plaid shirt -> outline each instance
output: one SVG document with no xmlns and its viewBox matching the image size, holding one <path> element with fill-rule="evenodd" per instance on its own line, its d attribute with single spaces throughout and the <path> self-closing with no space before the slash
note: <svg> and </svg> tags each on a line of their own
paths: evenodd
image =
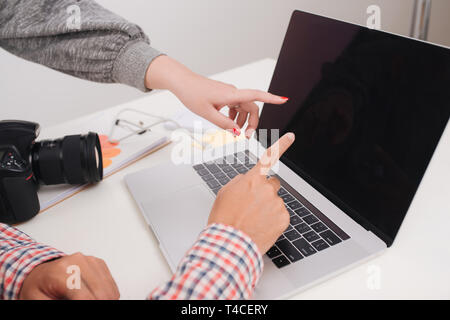
<svg viewBox="0 0 450 320">
<path fill-rule="evenodd" d="M 245 299 L 249 298 L 262 272 L 263 266 L 262 257 L 255 244 L 247 235 L 232 227 L 219 224 L 212 224 L 204 230 L 182 260 L 172 278 L 166 283 L 157 288 L 150 294 L 149 299 Z M 17 229 L 0 223 L 0 299 L 17 299 L 23 282 L 28 274 L 39 264 L 64 256 L 62 252 L 48 246 L 37 243 Z"/>
<path fill-rule="evenodd" d="M 15 228 L 0 223 L 0 299 L 17 299 L 24 280 L 34 267 L 44 262 L 59 258 L 65 254 L 48 246 L 37 243 L 28 236 Z"/>
</svg>

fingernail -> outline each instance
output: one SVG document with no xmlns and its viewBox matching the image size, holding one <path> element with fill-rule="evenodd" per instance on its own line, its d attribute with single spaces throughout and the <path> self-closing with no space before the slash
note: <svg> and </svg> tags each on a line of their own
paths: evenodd
<svg viewBox="0 0 450 320">
<path fill-rule="evenodd" d="M 289 140 L 294 141 L 295 141 L 295 134 L 291 132 L 288 132 L 287 134 L 286 132 L 286 136 Z"/>
<path fill-rule="evenodd" d="M 249 129 L 246 131 L 246 135 L 247 139 L 250 139 L 255 131 L 254 129 Z"/>
<path fill-rule="evenodd" d="M 289 99 L 288 97 L 282 97 L 280 98 L 286 101 L 290 100 Z"/>
<path fill-rule="evenodd" d="M 240 136 L 240 134 L 241 134 L 239 130 L 235 128 L 233 128 L 233 134 L 236 136 Z"/>
</svg>

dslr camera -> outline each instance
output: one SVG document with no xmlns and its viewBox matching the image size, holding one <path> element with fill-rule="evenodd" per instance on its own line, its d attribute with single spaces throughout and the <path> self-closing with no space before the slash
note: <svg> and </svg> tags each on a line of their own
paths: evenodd
<svg viewBox="0 0 450 320">
<path fill-rule="evenodd" d="M 89 183 L 97 183 L 103 179 L 103 168 L 101 147 L 98 134 L 90 132 L 86 135 L 72 135 L 54 140 L 46 140 L 35 142 L 41 128 L 37 123 L 22 121 L 9 120 L 0 122 L 0 222 L 11 224 L 23 222 L 32 218 L 41 210 L 37 193 L 39 185 L 69 184 L 74 185 Z"/>
</svg>

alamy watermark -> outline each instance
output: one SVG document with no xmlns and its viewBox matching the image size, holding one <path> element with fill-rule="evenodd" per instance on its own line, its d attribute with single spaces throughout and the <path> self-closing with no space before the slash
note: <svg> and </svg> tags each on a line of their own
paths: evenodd
<svg viewBox="0 0 450 320">
<path fill-rule="evenodd" d="M 241 158 L 232 156 L 240 151 L 247 150 L 250 144 L 247 139 L 242 143 L 235 143 L 225 135 L 215 135 L 213 146 L 207 147 L 208 142 L 205 142 L 205 136 L 211 136 L 218 131 L 215 129 L 204 130 L 201 120 L 194 123 L 194 129 L 193 134 L 187 134 L 185 129 L 176 130 L 172 132 L 171 138 L 176 144 L 173 148 L 171 154 L 171 160 L 175 165 L 204 163 L 209 161 L 213 161 L 217 164 L 224 164 L 237 165 L 249 163 L 250 164 L 256 164 L 257 160 L 257 156 L 264 153 L 265 149 L 261 144 L 257 143 L 252 150 L 254 154 L 245 156 L 241 153 Z M 269 130 L 265 129 L 261 129 L 256 132 L 260 141 L 266 141 L 270 146 L 280 139 L 280 133 L 278 129 Z M 266 166 L 272 166 L 272 171 L 277 172 L 278 168 L 278 162 L 272 163 L 261 163 Z M 272 149 L 272 154 L 277 154 L 276 145 Z M 269 161 L 268 158 L 262 158 L 261 161 Z"/>
<path fill-rule="evenodd" d="M 67 267 L 66 272 L 69 276 L 66 281 L 66 285 L 69 290 L 80 289 L 81 289 L 81 271 L 79 266 L 77 265 L 71 265 Z"/>
<path fill-rule="evenodd" d="M 69 5 L 71 6 L 67 7 L 66 12 L 69 16 L 66 20 L 66 27 L 70 30 L 81 30 L 81 10 L 79 6 L 77 5 Z"/>
<path fill-rule="evenodd" d="M 379 266 L 375 265 L 369 265 L 366 271 L 368 275 L 366 283 L 368 289 L 371 290 L 380 290 L 381 288 L 381 269 Z"/>
<path fill-rule="evenodd" d="M 377 5 L 371 5 L 367 7 L 366 13 L 369 15 L 366 22 L 367 27 L 370 29 L 380 30 L 381 28 L 381 8 Z"/>
</svg>

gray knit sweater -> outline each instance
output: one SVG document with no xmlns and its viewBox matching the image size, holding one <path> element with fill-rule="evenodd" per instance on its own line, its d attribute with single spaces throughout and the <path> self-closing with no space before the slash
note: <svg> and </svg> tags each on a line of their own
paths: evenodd
<svg viewBox="0 0 450 320">
<path fill-rule="evenodd" d="M 144 83 L 145 74 L 150 62 L 162 53 L 151 47 L 148 39 L 139 26 L 131 23 L 107 10 L 91 0 L 0 0 L 0 47 L 20 57 L 77 77 L 98 82 L 126 84 L 147 92 Z"/>
</svg>

